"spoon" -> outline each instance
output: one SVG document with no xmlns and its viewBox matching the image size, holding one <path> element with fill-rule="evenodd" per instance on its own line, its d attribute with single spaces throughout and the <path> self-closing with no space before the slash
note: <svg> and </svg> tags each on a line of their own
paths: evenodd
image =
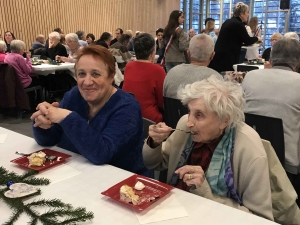
<svg viewBox="0 0 300 225">
<path fill-rule="evenodd" d="M 187 133 L 189 133 L 193 135 L 193 134 L 197 134 L 191 131 L 184 131 L 186 130 L 172 128 L 172 131 L 177 131 L 175 130 L 181 131 Z M 156 128 L 156 125 L 153 126 Z"/>
<path fill-rule="evenodd" d="M 175 130 L 180 131 L 187 133 L 194 134 L 195 134 L 195 133 L 191 131 L 187 131 L 180 129 L 174 129 L 173 127 L 172 131 L 177 131 Z"/>
</svg>

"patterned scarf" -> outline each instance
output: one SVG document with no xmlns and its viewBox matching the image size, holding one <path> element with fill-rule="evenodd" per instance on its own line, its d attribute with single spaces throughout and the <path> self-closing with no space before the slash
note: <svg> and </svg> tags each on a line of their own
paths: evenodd
<svg viewBox="0 0 300 225">
<path fill-rule="evenodd" d="M 228 131 L 226 131 L 223 137 L 214 151 L 209 167 L 205 174 L 207 180 L 211 188 L 213 193 L 223 197 L 228 197 L 234 200 L 242 206 L 242 202 L 239 196 L 237 189 L 235 188 L 233 174 L 231 166 L 231 157 L 233 153 L 234 148 L 235 128 L 233 128 Z M 191 140 L 191 136 L 187 142 L 183 151 L 181 155 L 180 160 L 175 170 L 185 165 L 193 148 L 194 144 Z M 174 173 L 170 181 L 170 185 L 175 186 L 177 185 L 179 176 Z"/>
</svg>

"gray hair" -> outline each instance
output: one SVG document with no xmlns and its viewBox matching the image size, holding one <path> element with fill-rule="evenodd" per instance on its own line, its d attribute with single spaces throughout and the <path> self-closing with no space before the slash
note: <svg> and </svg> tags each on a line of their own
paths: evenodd
<svg viewBox="0 0 300 225">
<path fill-rule="evenodd" d="M 70 33 L 65 36 L 66 41 L 68 39 L 72 42 L 78 42 L 79 40 L 78 35 L 75 33 Z"/>
<path fill-rule="evenodd" d="M 60 40 L 60 34 L 57 32 L 52 32 L 49 34 L 49 38 L 55 37 L 57 40 Z"/>
<path fill-rule="evenodd" d="M 0 52 L 4 52 L 2 53 L 6 52 L 7 48 L 6 43 L 4 41 L 0 40 Z"/>
<path fill-rule="evenodd" d="M 84 36 L 84 31 L 80 30 L 76 32 L 76 36 L 77 35 L 79 40 L 82 40 Z"/>
<path fill-rule="evenodd" d="M 214 43 L 213 38 L 206 34 L 197 34 L 199 35 L 195 35 L 191 40 L 189 46 L 189 50 L 191 59 L 197 62 L 208 61 L 210 57 L 214 51 Z"/>
<path fill-rule="evenodd" d="M 11 51 L 13 53 L 18 53 L 22 50 L 25 49 L 25 43 L 23 41 L 19 40 L 13 40 L 10 45 Z"/>
<path fill-rule="evenodd" d="M 298 41 L 299 41 L 299 37 L 297 33 L 293 32 L 288 32 L 284 34 L 284 37 L 287 38 L 294 39 Z"/>
<path fill-rule="evenodd" d="M 242 2 L 238 2 L 234 7 L 233 11 L 233 15 L 234 17 L 238 17 L 241 15 L 239 14 L 245 13 L 248 9 L 248 5 L 246 5 L 246 4 Z"/>
<path fill-rule="evenodd" d="M 295 69 L 295 67 L 299 65 L 300 61 L 300 42 L 294 39 L 284 38 L 279 40 L 273 45 L 270 57 L 270 61 L 272 66 L 276 65 L 277 64 L 286 64 Z"/>
<path fill-rule="evenodd" d="M 241 87 L 237 84 L 229 81 L 220 80 L 217 76 L 213 75 L 208 78 L 201 81 L 194 82 L 193 84 L 188 84 L 183 88 L 179 89 L 178 96 L 181 100 L 183 104 L 188 104 L 191 100 L 200 98 L 204 100 L 205 105 L 208 110 L 215 113 L 223 123 L 229 118 L 227 129 L 238 126 L 242 122 L 245 120 L 244 116 L 244 112 L 245 100 L 243 97 L 243 91 Z"/>
</svg>

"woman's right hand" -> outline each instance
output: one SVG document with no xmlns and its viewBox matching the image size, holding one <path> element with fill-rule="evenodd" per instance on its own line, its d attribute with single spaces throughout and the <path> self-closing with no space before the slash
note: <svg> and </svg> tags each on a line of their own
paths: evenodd
<svg viewBox="0 0 300 225">
<path fill-rule="evenodd" d="M 31 115 L 30 119 L 35 121 L 34 125 L 32 126 L 37 127 L 39 127 L 43 129 L 48 129 L 52 127 L 52 123 L 47 116 L 48 112 L 48 109 L 51 107 L 55 107 L 56 109 L 59 105 L 59 103 L 58 102 L 54 102 L 51 104 L 50 104 L 47 102 L 42 102 L 44 103 L 40 103 L 37 107 L 37 111 Z"/>
<path fill-rule="evenodd" d="M 149 135 L 153 140 L 155 144 L 159 144 L 163 142 L 170 134 L 172 130 L 172 128 L 166 125 L 166 124 L 162 122 L 158 123 L 159 124 L 149 126 Z"/>
</svg>

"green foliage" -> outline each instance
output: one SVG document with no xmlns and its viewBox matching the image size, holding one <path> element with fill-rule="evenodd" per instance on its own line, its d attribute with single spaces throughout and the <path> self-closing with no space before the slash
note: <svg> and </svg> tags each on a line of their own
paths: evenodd
<svg viewBox="0 0 300 225">
<path fill-rule="evenodd" d="M 19 175 L 13 172 L 9 172 L 4 168 L 0 166 L 0 200 L 4 201 L 12 210 L 12 214 L 8 220 L 2 225 L 13 225 L 18 219 L 22 213 L 26 213 L 31 220 L 27 223 L 30 225 L 35 225 L 39 222 L 44 225 L 62 225 L 73 224 L 77 222 L 82 222 L 88 220 L 92 220 L 94 217 L 93 212 L 86 211 L 84 207 L 73 208 L 70 204 L 63 203 L 62 201 L 58 199 L 48 200 L 44 199 L 36 200 L 26 204 L 24 204 L 23 200 L 28 198 L 28 196 L 23 197 L 19 198 L 7 198 L 4 194 L 8 189 L 6 186 L 7 182 L 12 181 L 16 183 L 25 183 L 33 185 L 47 185 L 50 183 L 49 179 L 41 178 L 34 178 L 33 176 L 37 174 L 38 172 L 31 170 L 26 172 L 22 175 Z M 35 207 L 47 207 L 50 209 L 42 214 L 41 214 L 35 210 Z M 31 195 L 41 195 L 40 189 L 38 192 Z"/>
</svg>

